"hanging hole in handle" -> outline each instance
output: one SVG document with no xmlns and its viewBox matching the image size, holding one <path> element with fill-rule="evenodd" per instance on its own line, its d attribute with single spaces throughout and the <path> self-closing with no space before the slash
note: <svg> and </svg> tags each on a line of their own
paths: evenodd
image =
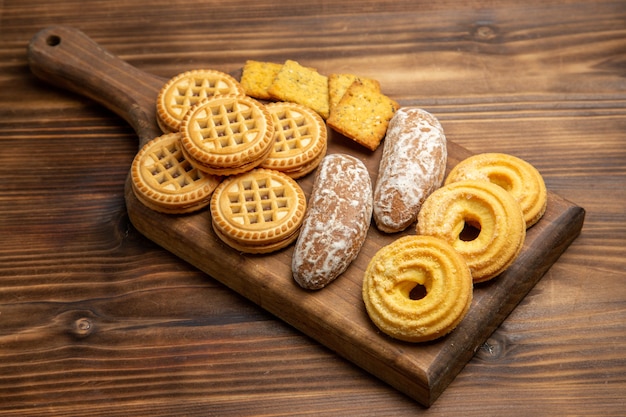
<svg viewBox="0 0 626 417">
<path fill-rule="evenodd" d="M 61 37 L 57 35 L 51 35 L 47 37 L 46 42 L 48 46 L 52 46 L 53 47 L 58 46 L 61 42 Z"/>
</svg>

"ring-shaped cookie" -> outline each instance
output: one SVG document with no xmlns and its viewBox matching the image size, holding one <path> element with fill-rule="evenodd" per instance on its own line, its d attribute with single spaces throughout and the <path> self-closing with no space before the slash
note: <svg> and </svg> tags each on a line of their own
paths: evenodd
<svg viewBox="0 0 626 417">
<path fill-rule="evenodd" d="M 454 250 L 451 245 L 441 239 L 429 236 L 405 236 L 380 249 L 370 261 L 364 275 L 362 295 L 368 315 L 379 329 L 393 338 L 410 342 L 420 342 L 432 340 L 443 336 L 453 330 L 462 320 L 469 309 L 473 295 L 472 277 L 463 257 Z"/>
<path fill-rule="evenodd" d="M 527 229 L 535 224 L 543 215 L 547 206 L 547 191 L 543 178 L 537 169 L 529 163 L 517 157 L 501 153 L 485 153 L 472 156 L 462 161 L 453 168 L 446 179 L 444 184 L 465 180 L 486 180 L 498 185 L 510 192 L 519 203 L 524 214 L 524 218 Z"/>
<path fill-rule="evenodd" d="M 486 281 L 503 272 L 515 259 L 521 250 L 526 234 L 526 228 L 520 205 L 512 195 L 499 186 L 487 181 L 465 180 L 446 185 L 433 192 L 425 201 L 418 216 L 417 234 L 438 237 L 450 243 L 465 259 L 471 271 L 474 283 Z"/>
</svg>

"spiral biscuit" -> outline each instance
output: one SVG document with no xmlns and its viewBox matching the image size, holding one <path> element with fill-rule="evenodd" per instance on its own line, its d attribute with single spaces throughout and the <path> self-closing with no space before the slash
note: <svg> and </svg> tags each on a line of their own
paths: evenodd
<svg viewBox="0 0 626 417">
<path fill-rule="evenodd" d="M 435 191 L 426 199 L 418 216 L 417 233 L 442 238 L 453 246 L 465 259 L 471 271 L 474 283 L 486 281 L 503 272 L 515 259 L 521 250 L 526 234 L 526 228 L 520 205 L 509 192 L 489 181 L 465 180 L 446 185 Z"/>
<path fill-rule="evenodd" d="M 374 324 L 383 332 L 396 339 L 412 342 L 420 342 L 432 340 L 444 336 L 455 328 L 462 320 L 469 309 L 473 295 L 472 278 L 469 269 L 462 256 L 455 251 L 450 244 L 440 239 L 429 236 L 405 236 L 384 247 L 377 252 L 368 264 L 363 281 L 362 294 L 367 312 Z M 426 293 L 423 297 L 415 295 L 418 289 Z"/>
<path fill-rule="evenodd" d="M 445 184 L 468 179 L 489 181 L 500 186 L 512 194 L 521 205 L 527 229 L 539 221 L 545 212 L 547 205 L 547 190 L 543 179 L 538 170 L 529 163 L 521 159 L 511 155 L 500 153 L 484 153 L 475 155 L 464 160 L 454 167 L 446 179 Z"/>
</svg>

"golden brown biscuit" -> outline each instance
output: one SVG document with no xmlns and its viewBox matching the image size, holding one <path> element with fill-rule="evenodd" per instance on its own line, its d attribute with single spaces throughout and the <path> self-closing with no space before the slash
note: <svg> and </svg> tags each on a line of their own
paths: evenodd
<svg viewBox="0 0 626 417">
<path fill-rule="evenodd" d="M 271 115 L 274 123 L 274 140 L 273 149 L 267 158 L 262 163 L 260 167 L 281 171 L 295 179 L 306 175 L 317 167 L 324 156 L 327 148 L 327 133 L 326 126 L 322 118 L 314 111 L 307 107 L 295 103 L 283 102 L 268 103 L 265 107 Z"/>
<path fill-rule="evenodd" d="M 486 281 L 503 272 L 514 261 L 521 250 L 526 234 L 526 227 L 520 206 L 513 196 L 502 188 L 487 181 L 465 180 L 446 185 L 433 192 L 425 201 L 418 216 L 417 234 L 438 237 L 450 243 L 465 259 L 471 271 L 475 283 Z"/>
<path fill-rule="evenodd" d="M 287 60 L 282 67 L 268 90 L 269 95 L 274 99 L 280 101 L 294 102 L 310 108 L 315 111 L 325 119 L 329 117 L 329 102 L 328 77 L 319 73 L 314 69 L 302 66 L 298 62 L 291 60 Z"/>
<path fill-rule="evenodd" d="M 329 109 L 331 114 L 347 90 L 354 81 L 359 81 L 369 88 L 373 91 L 380 91 L 380 83 L 376 80 L 359 76 L 352 74 L 345 73 L 343 74 L 331 74 L 328 76 L 329 94 Z"/>
<path fill-rule="evenodd" d="M 227 95 L 214 97 L 203 101 L 191 108 L 181 124 L 182 142 L 186 154 L 207 172 L 216 175 L 231 175 L 248 171 L 260 165 L 272 150 L 274 130 L 274 126 L 271 116 L 264 105 L 250 97 L 234 95 Z"/>
<path fill-rule="evenodd" d="M 497 184 L 512 194 L 515 199 L 519 202 L 523 212 L 527 229 L 535 224 L 544 215 L 547 205 L 547 190 L 543 179 L 538 170 L 529 163 L 521 159 L 511 155 L 500 153 L 484 153 L 475 155 L 464 160 L 453 168 L 446 179 L 445 184 L 467 179 L 484 180 Z"/>
<path fill-rule="evenodd" d="M 170 79 L 162 88 L 157 98 L 157 121 L 163 132 L 177 132 L 183 119 L 190 108 L 204 99 L 219 95 L 234 94 L 245 96 L 245 92 L 237 80 L 228 74 L 216 70 L 206 69 L 199 69 L 181 73 Z"/>
<path fill-rule="evenodd" d="M 264 62 L 252 60 L 247 60 L 242 70 L 242 74 L 240 82 L 246 94 L 252 97 L 259 99 L 268 100 L 272 99 L 268 92 L 269 88 L 278 74 L 283 64 L 268 62 Z"/>
<path fill-rule="evenodd" d="M 306 198 L 300 186 L 290 177 L 277 171 L 258 168 L 241 174 L 228 177 L 216 188 L 211 200 L 212 225 L 215 232 L 222 241 L 233 248 L 245 253 L 268 253 L 285 247 L 296 240 L 306 209 Z"/>
<path fill-rule="evenodd" d="M 410 342 L 421 342 L 433 340 L 448 334 L 461 322 L 469 309 L 473 295 L 473 286 L 471 274 L 462 256 L 455 251 L 450 244 L 438 238 L 427 236 L 405 236 L 380 249 L 370 261 L 363 279 L 362 295 L 368 315 L 376 326 L 385 333 L 394 338 Z"/>
<path fill-rule="evenodd" d="M 135 157 L 131 166 L 132 189 L 139 201 L 154 210 L 166 213 L 175 214 L 187 213 L 198 210 L 208 205 L 212 193 L 219 183 L 219 178 L 205 173 L 198 169 L 192 162 L 185 158 L 180 141 L 181 137 L 180 133 L 169 133 L 154 139 L 142 147 Z"/>
<path fill-rule="evenodd" d="M 378 91 L 373 90 L 359 81 L 355 81 L 347 90 L 327 120 L 327 124 L 336 131 L 373 151 L 377 148 L 384 137 L 390 120 L 399 107 L 398 103 Z"/>
</svg>

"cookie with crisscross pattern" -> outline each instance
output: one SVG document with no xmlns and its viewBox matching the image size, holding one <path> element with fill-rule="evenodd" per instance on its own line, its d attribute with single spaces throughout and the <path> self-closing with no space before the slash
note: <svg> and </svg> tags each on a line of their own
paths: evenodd
<svg viewBox="0 0 626 417">
<path fill-rule="evenodd" d="M 181 124 L 182 142 L 186 154 L 200 165 L 207 172 L 217 175 L 231 175 L 248 171 L 262 163 L 272 150 L 274 127 L 271 116 L 263 104 L 248 96 L 229 95 L 216 97 L 203 101 L 192 107 Z"/>
<path fill-rule="evenodd" d="M 205 173 L 198 169 L 196 165 L 184 156 L 180 140 L 181 135 L 177 133 L 170 133 L 156 138 L 144 145 L 134 158 L 131 168 L 132 189 L 137 198 L 144 204 L 154 210 L 166 213 L 176 214 L 192 212 L 201 209 L 209 204 L 211 195 L 219 182 L 219 178 Z"/>
<path fill-rule="evenodd" d="M 213 228 L 219 238 L 230 246 L 240 251 L 250 253 L 268 253 L 283 248 L 296 240 L 306 209 L 306 198 L 302 190 L 295 180 L 279 171 L 258 168 L 241 174 L 227 177 L 216 189 L 211 199 L 211 211 Z"/>
<path fill-rule="evenodd" d="M 283 172 L 293 178 L 299 178 L 314 170 L 320 163 L 325 155 L 327 147 L 327 131 L 323 119 L 314 111 L 307 107 L 295 103 L 285 102 L 274 102 L 265 106 L 272 116 L 274 125 L 274 139 L 273 150 L 260 166 L 264 168 L 273 169 Z"/>
<path fill-rule="evenodd" d="M 181 73 L 170 79 L 162 88 L 157 98 L 157 121 L 163 132 L 177 132 L 183 119 L 190 108 L 202 100 L 216 96 L 232 94 L 245 95 L 244 89 L 235 78 L 223 72 L 209 69 L 199 69 Z"/>
</svg>

